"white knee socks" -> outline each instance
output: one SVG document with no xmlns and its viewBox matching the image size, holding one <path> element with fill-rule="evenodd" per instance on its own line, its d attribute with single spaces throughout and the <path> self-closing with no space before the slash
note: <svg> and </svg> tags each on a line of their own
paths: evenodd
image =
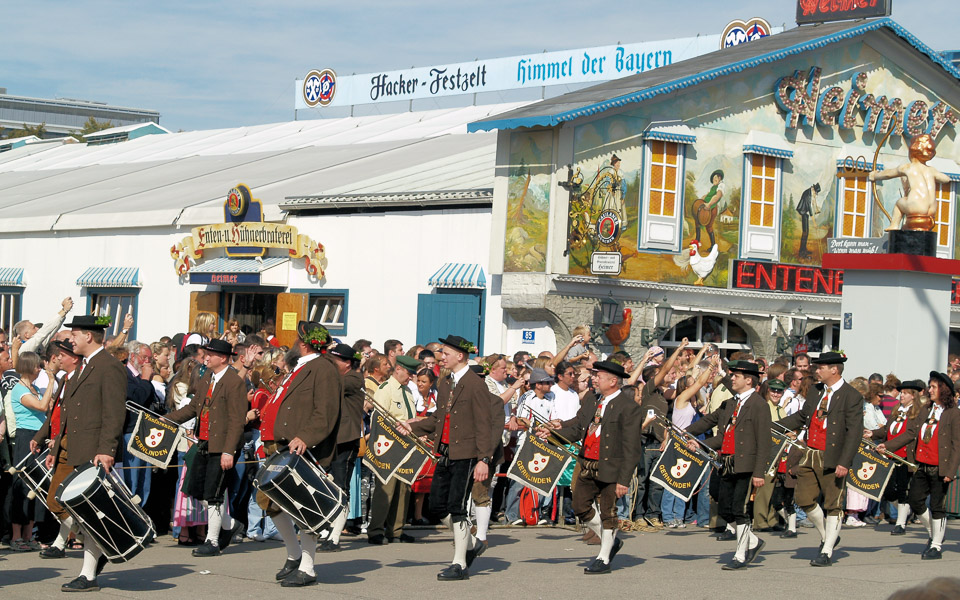
<svg viewBox="0 0 960 600">
<path fill-rule="evenodd" d="M 463 568 L 466 568 L 466 554 L 468 547 L 470 535 L 468 525 L 466 521 L 453 522 L 454 544 L 455 549 L 453 563 L 458 564 Z"/>
<path fill-rule="evenodd" d="M 300 543 L 301 553 L 301 560 L 299 570 L 311 576 L 315 576 L 314 565 L 318 536 L 302 530 Z"/>
<path fill-rule="evenodd" d="M 787 521 L 787 529 L 792 532 L 796 532 L 797 528 L 797 517 L 796 513 L 788 514 Z"/>
<path fill-rule="evenodd" d="M 482 541 L 486 541 L 492 512 L 492 505 L 486 506 L 479 506 L 475 507 L 477 532 L 476 538 Z"/>
<path fill-rule="evenodd" d="M 594 510 L 594 515 L 589 521 L 585 523 L 586 527 L 592 530 L 597 536 L 601 538 L 601 544 L 602 542 L 602 528 L 601 519 L 597 510 Z"/>
<path fill-rule="evenodd" d="M 96 577 L 96 569 L 97 563 L 103 552 L 92 541 L 84 547 L 83 563 L 80 575 L 84 577 L 89 581 L 93 581 Z"/>
<path fill-rule="evenodd" d="M 338 544 L 344 527 L 347 521 L 349 509 L 347 505 L 334 521 L 331 526 L 330 534 L 328 539 L 333 543 Z"/>
<path fill-rule="evenodd" d="M 292 518 L 286 513 L 282 513 L 272 518 L 275 526 L 283 539 L 287 553 L 287 560 L 294 560 L 301 556 L 300 546 L 297 539 L 297 536 Z"/>
<path fill-rule="evenodd" d="M 947 524 L 946 518 L 940 519 L 932 519 L 932 538 L 931 547 L 940 550 L 945 536 L 946 522 Z"/>
<path fill-rule="evenodd" d="M 54 547 L 60 550 L 64 550 L 70 532 L 74 524 L 72 517 L 67 517 L 65 520 L 61 521 L 58 535 L 52 545 Z"/>
<path fill-rule="evenodd" d="M 598 556 L 598 558 L 604 561 L 608 566 L 610 563 L 610 555 L 616 539 L 617 530 L 613 529 L 602 529 L 600 550 Z"/>
<path fill-rule="evenodd" d="M 929 537 L 932 538 L 933 536 L 932 523 L 932 519 L 930 510 L 926 509 L 918 518 L 920 519 L 927 532 Z"/>
<path fill-rule="evenodd" d="M 830 515 L 826 517 L 824 544 L 822 552 L 829 557 L 832 557 L 832 553 L 842 525 L 841 516 L 835 515 Z"/>
<path fill-rule="evenodd" d="M 910 510 L 909 504 L 905 504 L 897 503 L 897 514 L 896 525 L 905 528 L 906 526 Z"/>
<path fill-rule="evenodd" d="M 741 563 L 746 562 L 746 553 L 748 549 L 750 541 L 750 526 L 747 524 L 738 524 L 736 526 L 737 544 L 734 559 Z"/>
<path fill-rule="evenodd" d="M 826 532 L 825 530 L 824 515 L 822 510 L 818 504 L 813 509 L 806 511 L 807 517 L 814 525 L 821 537 L 821 541 L 825 541 Z"/>
<path fill-rule="evenodd" d="M 210 542 L 215 546 L 219 546 L 218 537 L 222 522 L 222 506 L 212 505 L 205 501 L 204 504 L 206 505 L 208 516 L 208 523 L 206 539 L 205 541 Z"/>
</svg>

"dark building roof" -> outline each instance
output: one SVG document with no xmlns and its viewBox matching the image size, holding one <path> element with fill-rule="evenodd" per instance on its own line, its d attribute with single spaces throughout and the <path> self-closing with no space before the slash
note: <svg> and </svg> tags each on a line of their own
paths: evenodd
<svg viewBox="0 0 960 600">
<path fill-rule="evenodd" d="M 469 124 L 468 131 L 473 131 L 554 125 L 628 104 L 640 102 L 661 94 L 668 93 L 733 73 L 781 60 L 787 57 L 883 29 L 887 29 L 940 66 L 952 77 L 960 80 L 960 72 L 944 56 L 930 48 L 890 18 L 872 20 L 846 21 L 803 26 L 774 35 L 679 62 L 647 72 L 607 82 L 565 94 Z"/>
</svg>

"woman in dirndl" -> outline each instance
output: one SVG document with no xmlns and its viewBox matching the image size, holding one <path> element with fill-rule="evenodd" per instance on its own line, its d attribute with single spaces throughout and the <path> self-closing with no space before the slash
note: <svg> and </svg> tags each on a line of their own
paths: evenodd
<svg viewBox="0 0 960 600">
<path fill-rule="evenodd" d="M 430 524 L 429 520 L 424 517 L 423 512 L 425 501 L 430 491 L 436 464 L 432 460 L 427 462 L 416 478 L 411 489 L 414 501 L 414 514 L 412 524 L 425 526 Z M 436 386 L 437 377 L 431 369 L 423 368 L 417 373 L 416 384 L 422 400 L 417 407 L 417 417 L 423 418 L 436 410 L 437 391 Z"/>
<path fill-rule="evenodd" d="M 887 425 L 875 431 L 873 436 L 876 441 L 890 441 L 906 433 L 908 422 L 917 418 L 921 408 L 920 395 L 926 386 L 919 380 L 904 381 L 897 386 L 899 404 L 892 412 Z M 908 500 L 908 491 L 912 472 L 907 465 L 897 462 L 884 494 L 884 499 L 897 507 L 896 523 L 890 535 L 904 535 L 910 511 Z M 911 443 L 895 451 L 896 455 L 910 462 L 915 462 L 914 447 Z"/>
</svg>

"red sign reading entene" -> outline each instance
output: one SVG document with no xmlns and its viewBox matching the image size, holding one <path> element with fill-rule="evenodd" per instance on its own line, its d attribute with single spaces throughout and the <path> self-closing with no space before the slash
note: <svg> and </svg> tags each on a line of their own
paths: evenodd
<svg viewBox="0 0 960 600">
<path fill-rule="evenodd" d="M 843 270 L 819 267 L 762 262 L 734 260 L 732 288 L 776 292 L 785 292 L 807 294 L 842 295 L 843 277 Z M 953 279 L 951 291 L 951 304 L 960 305 L 960 280 Z"/>
</svg>

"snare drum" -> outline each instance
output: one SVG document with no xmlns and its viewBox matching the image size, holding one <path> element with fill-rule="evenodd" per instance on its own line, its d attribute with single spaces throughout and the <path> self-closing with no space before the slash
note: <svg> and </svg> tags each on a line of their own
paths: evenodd
<svg viewBox="0 0 960 600">
<path fill-rule="evenodd" d="M 285 451 L 275 453 L 267 458 L 255 477 L 254 485 L 274 503 L 287 513 L 304 529 L 314 534 L 318 533 L 337 518 L 346 507 L 347 500 L 343 491 L 335 485 L 323 469 L 303 457 Z"/>
<path fill-rule="evenodd" d="M 86 537 L 94 541 L 110 562 L 119 563 L 126 562 L 141 552 L 149 541 L 155 538 L 155 531 L 152 522 L 133 500 L 130 493 L 114 471 L 108 474 L 101 468 L 88 463 L 79 467 L 64 480 L 57 492 L 57 499 L 71 515 Z"/>
<path fill-rule="evenodd" d="M 16 466 L 16 474 L 23 482 L 29 490 L 27 497 L 29 499 L 38 498 L 46 507 L 47 497 L 52 480 L 52 472 L 46 468 L 45 461 L 50 452 L 49 447 L 39 454 L 31 452 Z"/>
</svg>

